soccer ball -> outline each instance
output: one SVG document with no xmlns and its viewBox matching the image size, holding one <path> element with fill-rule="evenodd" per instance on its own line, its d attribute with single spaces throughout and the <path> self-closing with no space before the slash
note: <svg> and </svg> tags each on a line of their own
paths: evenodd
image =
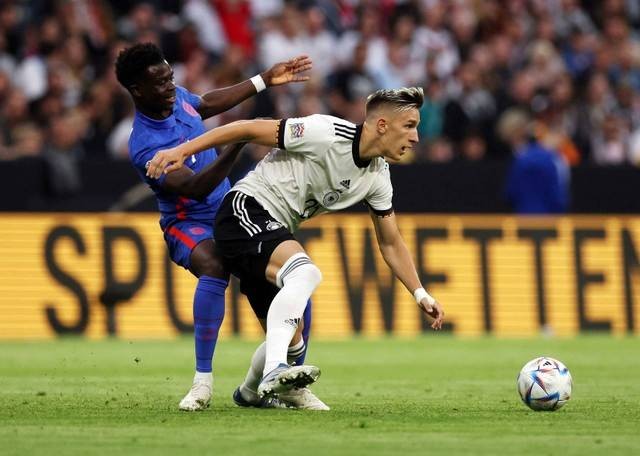
<svg viewBox="0 0 640 456">
<path fill-rule="evenodd" d="M 553 358 L 547 357 L 540 357 L 527 362 L 518 374 L 517 385 L 518 391 L 523 402 L 531 409 L 537 411 L 553 411 L 559 409 L 570 399 L 572 391 L 572 377 L 567 367 L 561 362 Z"/>
</svg>

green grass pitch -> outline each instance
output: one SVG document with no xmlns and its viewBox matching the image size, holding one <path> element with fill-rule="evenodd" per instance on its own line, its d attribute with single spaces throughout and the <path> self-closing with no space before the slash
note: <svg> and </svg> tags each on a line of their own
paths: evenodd
<svg viewBox="0 0 640 456">
<path fill-rule="evenodd" d="M 192 343 L 188 338 L 171 341 L 89 341 L 74 339 L 32 343 L 20 342 L 0 343 L 0 455 L 68 454 L 102 454 L 327 455 L 424 455 L 429 454 L 540 455 L 640 455 L 640 338 L 587 336 L 570 339 L 545 339 L 515 340 L 489 338 L 467 339 L 431 334 L 417 339 L 356 339 L 338 342 L 312 341 L 307 361 L 322 367 L 323 375 L 313 389 L 333 409 L 329 412 L 308 412 L 292 410 L 247 410 L 236 407 L 229 396 L 243 377 L 256 343 L 226 338 L 218 343 L 215 367 L 214 403 L 208 411 L 197 413 L 178 412 L 177 404 L 189 386 L 192 375 Z M 520 401 L 514 383 L 522 364 L 539 355 L 550 355 L 568 364 L 574 379 L 574 396 L 564 408 L 555 412 L 531 412 Z"/>
</svg>

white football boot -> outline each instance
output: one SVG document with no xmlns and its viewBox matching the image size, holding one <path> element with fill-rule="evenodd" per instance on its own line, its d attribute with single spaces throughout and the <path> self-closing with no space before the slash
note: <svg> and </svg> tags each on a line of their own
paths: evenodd
<svg viewBox="0 0 640 456">
<path fill-rule="evenodd" d="M 179 409 L 183 411 L 202 411 L 209 407 L 212 395 L 212 377 L 206 378 L 195 378 L 190 390 L 183 399 L 179 402 Z"/>
<path fill-rule="evenodd" d="M 324 411 L 328 411 L 331 409 L 322 401 L 307 387 L 303 387 L 301 388 L 294 388 L 288 391 L 279 394 L 278 399 L 289 407 L 298 409 Z"/>
<path fill-rule="evenodd" d="M 270 408 L 289 408 L 289 406 L 275 397 L 266 397 L 260 398 L 256 392 L 251 392 L 252 397 L 248 399 L 241 393 L 241 387 L 238 387 L 234 392 L 232 397 L 235 404 L 241 407 Z"/>
<path fill-rule="evenodd" d="M 294 388 L 303 388 L 317 380 L 320 375 L 320 369 L 315 366 L 308 365 L 292 366 L 282 363 L 266 375 L 261 381 L 257 389 L 258 396 L 262 398 L 267 397 L 277 396 L 284 392 L 288 391 Z"/>
</svg>

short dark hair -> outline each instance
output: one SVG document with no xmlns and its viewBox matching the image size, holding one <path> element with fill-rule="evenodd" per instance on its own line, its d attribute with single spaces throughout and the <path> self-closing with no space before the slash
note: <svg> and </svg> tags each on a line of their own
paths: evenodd
<svg viewBox="0 0 640 456">
<path fill-rule="evenodd" d="M 422 106 L 424 98 L 423 88 L 419 87 L 409 87 L 411 88 L 388 89 L 382 89 L 375 92 L 367 97 L 366 108 L 366 112 L 369 113 L 384 105 L 388 105 L 397 111 L 405 111 L 413 108 L 418 109 Z"/>
<path fill-rule="evenodd" d="M 152 43 L 139 43 L 125 49 L 118 54 L 115 65 L 116 71 L 116 76 L 121 85 L 128 89 L 144 74 L 148 67 L 163 63 L 165 58 L 160 48 L 156 45 Z"/>
</svg>

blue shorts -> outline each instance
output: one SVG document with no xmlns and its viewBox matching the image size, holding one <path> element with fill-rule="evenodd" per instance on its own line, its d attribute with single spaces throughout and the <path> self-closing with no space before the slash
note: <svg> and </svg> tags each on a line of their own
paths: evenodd
<svg viewBox="0 0 640 456">
<path fill-rule="evenodd" d="M 190 256 L 193 249 L 201 242 L 208 239 L 213 240 L 213 229 L 212 225 L 200 222 L 186 221 L 182 221 L 173 224 L 166 229 L 164 233 L 164 238 L 169 250 L 169 254 L 172 261 L 186 269 L 190 269 Z"/>
</svg>

